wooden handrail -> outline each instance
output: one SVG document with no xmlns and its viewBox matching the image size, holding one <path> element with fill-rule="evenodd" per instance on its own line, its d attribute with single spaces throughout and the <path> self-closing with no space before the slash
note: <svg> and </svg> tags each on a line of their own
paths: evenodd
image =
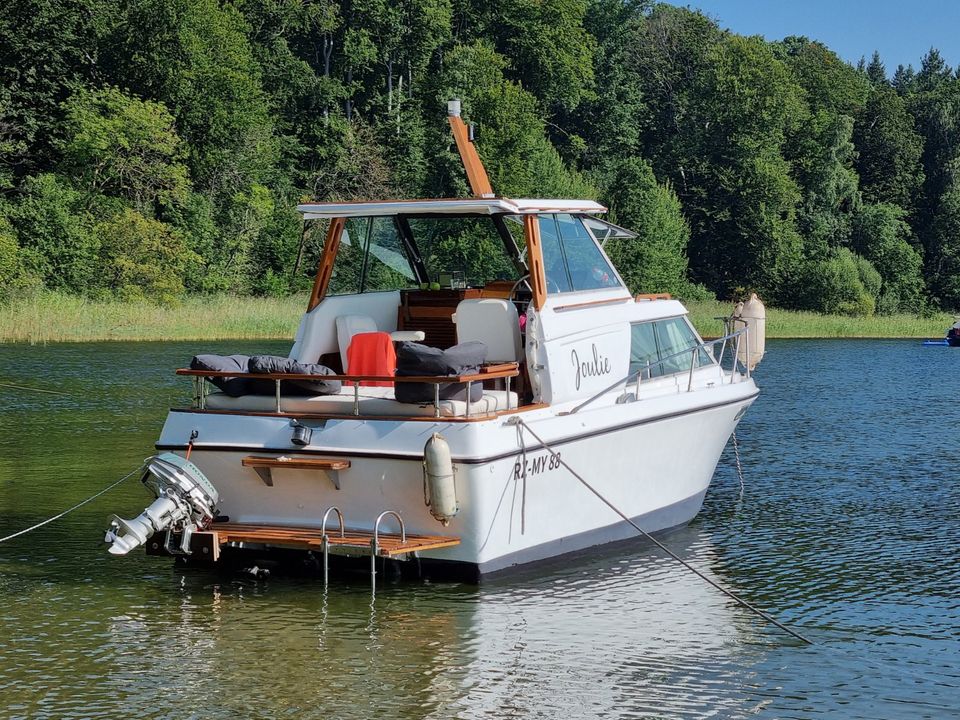
<svg viewBox="0 0 960 720">
<path fill-rule="evenodd" d="M 437 384 L 475 382 L 492 379 L 518 377 L 520 368 L 516 362 L 482 367 L 479 373 L 466 375 L 438 376 L 399 376 L 377 375 L 326 375 L 267 373 L 241 373 L 230 371 L 198 370 L 187 368 L 176 369 L 175 374 L 182 376 L 205 377 L 242 377 L 250 379 L 321 382 L 326 381 L 361 382 L 365 381 L 430 383 Z"/>
</svg>

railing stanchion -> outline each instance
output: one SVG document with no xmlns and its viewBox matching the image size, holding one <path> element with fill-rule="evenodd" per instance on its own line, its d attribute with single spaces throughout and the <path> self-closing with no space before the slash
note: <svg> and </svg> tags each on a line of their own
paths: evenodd
<svg viewBox="0 0 960 720">
<path fill-rule="evenodd" d="M 278 414 L 282 412 L 281 401 L 281 382 L 278 378 L 275 382 L 276 411 Z"/>
<path fill-rule="evenodd" d="M 746 347 L 746 352 L 745 354 L 746 360 L 745 364 L 746 368 L 746 376 L 749 380 L 751 376 L 751 371 L 750 367 L 751 361 L 751 349 L 749 333 L 749 324 L 745 322 L 744 336 L 744 340 Z"/>
<path fill-rule="evenodd" d="M 688 392 L 691 392 L 693 387 L 693 379 L 694 371 L 696 363 L 696 356 L 700 346 L 698 345 L 692 349 L 688 382 Z"/>
</svg>

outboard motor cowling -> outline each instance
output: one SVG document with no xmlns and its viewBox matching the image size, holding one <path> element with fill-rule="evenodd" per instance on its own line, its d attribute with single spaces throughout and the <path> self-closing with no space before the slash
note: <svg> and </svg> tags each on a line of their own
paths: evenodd
<svg viewBox="0 0 960 720">
<path fill-rule="evenodd" d="M 143 544 L 156 532 L 175 530 L 182 532 L 181 551 L 189 554 L 189 539 L 195 529 L 212 521 L 219 498 L 218 491 L 194 464 L 180 456 L 167 452 L 151 457 L 141 482 L 155 494 L 156 500 L 134 519 L 125 520 L 114 514 L 105 539 L 110 543 L 109 552 L 115 555 L 123 555 Z"/>
</svg>

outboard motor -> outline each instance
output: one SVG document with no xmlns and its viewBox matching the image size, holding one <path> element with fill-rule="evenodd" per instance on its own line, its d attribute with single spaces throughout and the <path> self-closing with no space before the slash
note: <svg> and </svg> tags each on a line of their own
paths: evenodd
<svg viewBox="0 0 960 720">
<path fill-rule="evenodd" d="M 105 539 L 110 544 L 109 553 L 116 555 L 123 555 L 143 544 L 156 532 L 175 530 L 182 532 L 180 551 L 185 554 L 189 553 L 190 537 L 196 529 L 212 521 L 219 498 L 218 491 L 195 465 L 184 458 L 167 452 L 151 457 L 141 482 L 156 495 L 156 500 L 136 518 L 127 521 L 113 514 Z"/>
</svg>

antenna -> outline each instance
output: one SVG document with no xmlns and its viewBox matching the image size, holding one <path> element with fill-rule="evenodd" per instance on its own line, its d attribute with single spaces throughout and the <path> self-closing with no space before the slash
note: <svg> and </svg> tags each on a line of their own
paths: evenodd
<svg viewBox="0 0 960 720">
<path fill-rule="evenodd" d="M 468 128 L 461 118 L 461 102 L 458 98 L 448 101 L 448 118 L 473 196 L 483 198 L 493 198 L 494 194 L 484 167 L 474 146 L 472 140 L 473 133 L 472 127 Z"/>
</svg>

